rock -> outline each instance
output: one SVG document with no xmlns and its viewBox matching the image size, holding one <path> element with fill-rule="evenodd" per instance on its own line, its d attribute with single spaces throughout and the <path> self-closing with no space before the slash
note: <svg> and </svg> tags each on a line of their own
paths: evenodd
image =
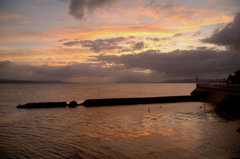
<svg viewBox="0 0 240 159">
<path fill-rule="evenodd" d="M 77 102 L 73 100 L 73 101 L 70 102 L 68 106 L 70 107 L 74 107 L 78 106 Z"/>
</svg>

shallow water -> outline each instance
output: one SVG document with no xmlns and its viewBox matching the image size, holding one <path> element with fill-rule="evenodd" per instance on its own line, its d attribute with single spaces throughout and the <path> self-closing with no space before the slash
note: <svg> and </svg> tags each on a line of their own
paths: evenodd
<svg viewBox="0 0 240 159">
<path fill-rule="evenodd" d="M 86 99 L 91 98 L 130 97 L 146 97 L 180 95 L 189 95 L 196 85 L 192 84 L 98 84 L 96 85 L 69 84 L 0 84 L 0 157 L 3 158 L 224 158 L 240 158 L 240 134 L 236 131 L 240 126 L 240 120 L 228 120 L 225 113 L 217 114 L 213 105 L 197 102 L 141 105 L 117 106 L 109 107 L 87 108 L 83 107 L 71 108 L 31 109 L 15 109 L 16 105 L 31 102 L 56 101 L 70 101 L 74 99 L 80 102 Z"/>
</svg>

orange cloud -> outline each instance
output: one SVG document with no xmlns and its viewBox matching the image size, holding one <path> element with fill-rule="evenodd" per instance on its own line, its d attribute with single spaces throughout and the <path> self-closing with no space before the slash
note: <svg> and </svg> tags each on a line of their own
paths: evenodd
<svg viewBox="0 0 240 159">
<path fill-rule="evenodd" d="M 123 36 L 140 36 L 155 35 L 164 36 L 173 35 L 174 33 L 174 29 L 161 27 L 160 25 L 152 23 L 147 23 L 149 24 L 143 24 L 125 25 L 107 26 L 96 29 L 89 30 L 78 32 L 80 33 L 73 34 L 74 39 L 75 38 L 88 39 L 102 38 L 106 37 Z"/>
<path fill-rule="evenodd" d="M 12 20 L 21 19 L 21 16 L 19 15 L 4 11 L 0 11 L 0 21 Z"/>
<path fill-rule="evenodd" d="M 53 41 L 55 42 L 60 39 L 64 39 L 65 37 L 69 37 L 69 35 L 73 34 L 78 29 L 74 28 L 62 28 L 48 29 L 40 31 L 32 31 L 18 30 L 18 29 L 14 27 L 6 29 L 7 28 L 0 28 L 1 35 L 0 38 L 0 42 L 6 43 L 23 42 L 46 42 Z"/>
</svg>

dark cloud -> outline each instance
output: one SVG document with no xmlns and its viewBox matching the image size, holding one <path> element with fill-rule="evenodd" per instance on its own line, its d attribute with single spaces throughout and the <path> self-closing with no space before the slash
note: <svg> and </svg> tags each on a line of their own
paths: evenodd
<svg viewBox="0 0 240 159">
<path fill-rule="evenodd" d="M 134 36 L 129 36 L 129 39 L 133 39 L 137 37 Z"/>
<path fill-rule="evenodd" d="M 4 67 L 8 67 L 9 66 L 11 62 L 9 61 L 4 61 L 0 62 L 0 69 Z M 4 75 L 2 74 L 0 74 L 0 75 Z"/>
<path fill-rule="evenodd" d="M 167 53 L 162 53 L 158 50 L 150 50 L 140 53 L 117 56 L 111 55 L 103 55 L 95 56 L 94 63 L 71 63 L 64 66 L 50 66 L 44 65 L 40 66 L 24 65 L 17 64 L 9 61 L 4 61 L 0 62 L 0 77 L 4 79 L 38 80 L 57 80 L 85 82 L 114 82 L 118 81 L 125 82 L 157 82 L 168 79 L 180 79 L 195 78 L 197 75 L 200 78 L 226 78 L 231 73 L 239 69 L 240 67 L 240 56 L 239 52 L 229 51 L 216 51 L 205 48 L 201 48 L 196 50 L 179 50 Z"/>
<path fill-rule="evenodd" d="M 151 0 L 150 2 L 146 7 L 154 8 L 159 10 L 160 8 L 161 10 L 166 9 L 172 8 L 176 5 L 175 4 L 172 0 L 160 0 L 162 1 L 156 0 Z"/>
<path fill-rule="evenodd" d="M 236 52 L 218 51 L 210 50 L 203 48 L 205 49 L 175 51 L 168 53 L 162 53 L 157 50 L 149 50 L 145 52 L 138 54 L 132 54 L 119 56 L 107 55 L 103 55 L 96 57 L 98 61 L 103 61 L 111 63 L 120 64 L 124 65 L 129 68 L 149 69 L 159 74 L 164 74 L 166 78 L 193 78 L 198 75 L 203 77 L 214 78 L 221 77 L 221 78 L 225 77 L 230 73 L 240 68 L 240 54 Z"/>
<path fill-rule="evenodd" d="M 207 50 L 207 47 L 203 46 L 204 47 L 197 47 L 198 50 Z"/>
<path fill-rule="evenodd" d="M 142 41 L 137 43 L 133 46 L 133 50 L 140 50 L 144 48 L 144 42 Z"/>
<path fill-rule="evenodd" d="M 163 41 L 172 40 L 172 38 L 170 37 L 166 37 L 164 38 L 146 38 L 147 40 L 151 40 L 156 42 Z"/>
<path fill-rule="evenodd" d="M 61 43 L 67 41 L 68 41 L 68 39 L 64 38 L 66 39 L 61 39 L 57 41 Z"/>
<path fill-rule="evenodd" d="M 108 82 L 127 81 L 137 82 L 142 81 L 147 81 L 149 78 L 144 74 L 137 72 L 135 72 L 131 69 L 124 66 L 117 65 L 113 65 L 110 67 L 105 67 L 104 63 L 76 63 L 68 64 L 65 66 L 48 66 L 44 65 L 40 66 L 24 65 L 17 64 L 9 61 L 0 61 L 0 75 L 1 79 L 25 80 L 60 80 L 67 81 L 82 82 L 86 83 L 91 82 L 99 82 L 104 83 Z"/>
<path fill-rule="evenodd" d="M 195 11 L 190 9 L 183 10 L 182 4 L 181 4 L 179 0 L 179 4 L 176 0 L 151 0 L 149 4 L 145 6 L 150 9 L 151 9 L 157 13 L 155 14 L 159 14 L 159 17 L 164 18 L 184 19 L 187 19 L 192 20 L 193 17 L 191 16 L 193 15 Z"/>
<path fill-rule="evenodd" d="M 80 45 L 84 47 L 90 48 L 93 51 L 98 53 L 99 52 L 105 50 L 123 50 L 124 48 L 118 44 L 121 42 L 127 40 L 127 38 L 121 37 L 117 37 L 115 38 L 102 39 L 92 40 L 81 40 L 71 41 L 63 43 L 63 45 L 68 46 L 73 46 Z"/>
<path fill-rule="evenodd" d="M 69 11 L 70 15 L 74 16 L 75 18 L 82 19 L 86 14 L 94 12 L 96 9 L 103 8 L 110 5 L 117 0 L 63 0 L 70 3 L 69 6 Z"/>
<path fill-rule="evenodd" d="M 183 35 L 182 33 L 176 33 L 176 34 L 172 36 L 174 37 L 179 37 Z"/>
<path fill-rule="evenodd" d="M 7 61 L 2 61 L 0 64 L 2 66 L 0 69 L 1 78 L 8 79 L 15 79 L 46 80 L 63 80 L 70 79 L 76 77 L 90 77 L 103 76 L 105 72 L 99 71 L 100 65 L 95 64 L 81 63 L 69 64 L 65 66 L 48 66 L 44 65 L 40 66 L 24 65 L 17 64 Z"/>
<path fill-rule="evenodd" d="M 201 31 L 199 31 L 195 32 L 192 36 L 194 37 L 197 36 L 201 34 Z"/>
<path fill-rule="evenodd" d="M 202 40 L 203 42 L 212 43 L 217 45 L 226 46 L 230 48 L 230 49 L 239 50 L 240 50 L 240 12 L 238 12 L 234 18 L 233 22 L 232 22 L 228 24 L 222 29 L 218 29 L 214 32 L 212 36 L 208 38 Z"/>
<path fill-rule="evenodd" d="M 90 40 L 80 40 L 70 41 L 63 43 L 63 45 L 71 47 L 72 46 L 77 46 L 79 45 L 83 47 L 86 47 L 93 51 L 97 53 L 106 50 L 116 50 L 120 53 L 123 52 L 127 52 L 136 50 L 140 50 L 144 48 L 144 43 L 143 41 L 137 42 L 137 43 L 131 40 L 132 39 L 136 37 L 130 36 L 128 37 L 120 37 L 104 39 Z M 122 44 L 120 43 L 125 42 L 125 44 L 129 45 L 128 47 L 124 47 L 120 45 Z"/>
<path fill-rule="evenodd" d="M 131 52 L 133 50 L 129 48 L 123 48 L 119 50 L 118 53 L 127 52 Z"/>
<path fill-rule="evenodd" d="M 82 43 L 82 41 L 78 40 L 80 41 L 76 40 L 74 41 L 70 41 L 63 43 L 63 45 L 68 46 L 73 46 L 78 45 Z"/>
<path fill-rule="evenodd" d="M 169 41 L 173 40 L 173 38 L 179 37 L 183 35 L 182 33 L 177 33 L 172 36 L 165 37 L 161 38 L 152 38 L 150 37 L 146 38 L 147 40 L 156 41 L 154 42 L 164 41 L 168 41 L 169 39 Z"/>
</svg>

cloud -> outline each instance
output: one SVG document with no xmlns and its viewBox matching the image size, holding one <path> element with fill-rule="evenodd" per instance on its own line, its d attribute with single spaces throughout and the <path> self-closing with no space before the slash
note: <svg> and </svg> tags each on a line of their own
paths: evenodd
<svg viewBox="0 0 240 159">
<path fill-rule="evenodd" d="M 64 41 L 63 45 L 71 47 L 74 46 L 80 46 L 88 48 L 96 53 L 98 53 L 102 51 L 111 50 L 116 50 L 119 52 L 117 53 L 126 52 L 137 50 L 140 50 L 144 48 L 144 42 L 142 41 L 135 43 L 137 42 L 131 41 L 136 37 L 131 36 L 129 37 L 119 37 L 103 39 L 91 40 L 77 40 L 65 42 Z M 123 43 L 125 44 L 125 47 L 121 46 L 122 42 Z M 127 45 L 129 46 L 126 47 L 126 44 Z"/>
<path fill-rule="evenodd" d="M 66 0 L 64 1 L 69 1 L 70 3 L 69 7 L 69 11 L 70 15 L 74 16 L 76 18 L 80 19 L 84 18 L 86 14 L 92 13 L 96 10 L 100 8 L 103 8 L 110 5 L 117 0 Z"/>
<path fill-rule="evenodd" d="M 25 80 L 35 80 L 39 81 L 44 80 L 60 80 L 65 81 L 82 82 L 86 83 L 97 82 L 105 83 L 121 81 L 121 82 L 128 81 L 134 82 L 145 81 L 147 80 L 147 75 L 143 73 L 134 71 L 133 69 L 127 68 L 124 66 L 117 65 L 113 65 L 110 67 L 105 67 L 104 63 L 70 63 L 64 66 L 46 66 L 48 65 L 37 66 L 22 64 L 17 64 L 13 62 L 9 61 L 0 61 L 0 75 L 1 79 Z"/>
<path fill-rule="evenodd" d="M 183 35 L 182 33 L 176 33 L 176 34 L 172 36 L 174 37 L 179 37 Z"/>
<path fill-rule="evenodd" d="M 144 48 L 144 42 L 142 41 L 137 43 L 133 46 L 133 50 L 140 50 Z"/>
<path fill-rule="evenodd" d="M 98 73 L 102 71 L 99 71 L 100 65 L 95 64 L 83 63 L 77 63 L 69 64 L 65 66 L 49 66 L 45 65 L 39 66 L 35 66 L 23 64 L 18 64 L 8 61 L 1 61 L 0 63 L 1 69 L 0 67 L 0 72 L 1 78 L 8 79 L 16 79 L 45 80 L 58 80 L 56 79 L 63 80 L 70 79 L 76 77 L 83 77 L 81 76 L 88 77 L 96 77 L 94 76 L 105 75 L 102 73 Z"/>
<path fill-rule="evenodd" d="M 205 48 L 205 49 L 175 51 L 168 53 L 162 53 L 157 50 L 150 50 L 137 54 L 131 54 L 118 56 L 110 55 L 101 55 L 96 57 L 98 61 L 103 61 L 109 63 L 120 64 L 125 66 L 128 68 L 142 69 L 146 70 L 147 69 L 160 75 L 164 75 L 164 78 L 168 79 L 194 78 L 195 76 L 199 76 L 203 78 L 224 78 L 230 73 L 240 68 L 240 54 L 236 52 L 222 51 L 218 51 L 210 50 Z"/>
<path fill-rule="evenodd" d="M 240 48 L 240 12 L 238 12 L 235 16 L 233 22 L 232 22 L 228 24 L 222 29 L 221 30 L 219 29 L 216 30 L 211 37 L 203 39 L 202 41 L 204 42 L 211 43 L 218 45 L 225 46 L 229 47 L 230 49 L 239 50 Z"/>
<path fill-rule="evenodd" d="M 150 3 L 145 7 L 148 7 L 158 9 L 166 9 L 166 10 L 170 8 L 172 8 L 176 5 L 175 4 L 172 0 L 161 0 L 163 1 L 155 0 L 151 0 Z"/>
<path fill-rule="evenodd" d="M 119 45 L 122 42 L 127 40 L 127 38 L 123 37 L 117 37 L 115 38 L 100 39 L 94 40 L 79 40 L 71 41 L 63 43 L 63 45 L 68 46 L 76 46 L 81 45 L 79 46 L 90 48 L 90 50 L 91 50 L 97 53 L 104 50 L 122 50 L 125 48 Z"/>
<path fill-rule="evenodd" d="M 169 37 L 165 37 L 163 38 L 146 38 L 147 40 L 151 40 L 156 42 L 163 41 L 171 40 L 173 38 Z"/>
<path fill-rule="evenodd" d="M 195 32 L 192 36 L 192 37 L 199 36 L 201 33 L 201 31 L 199 31 Z"/>
<path fill-rule="evenodd" d="M 68 63 L 64 66 L 50 66 L 44 65 L 40 66 L 36 66 L 24 64 L 19 64 L 9 61 L 0 61 L 0 77 L 4 79 L 38 80 L 58 80 L 80 82 L 153 82 L 157 82 L 169 79 L 182 79 L 195 78 L 197 75 L 200 78 L 226 78 L 231 73 L 239 69 L 240 67 L 240 56 L 239 52 L 229 51 L 217 51 L 204 48 L 200 48 L 196 50 L 179 50 L 167 53 L 163 53 L 158 50 L 150 50 L 135 54 L 130 54 L 118 56 L 112 55 L 104 55 L 94 56 L 93 63 Z"/>
<path fill-rule="evenodd" d="M 4 22 L 2 21 L 8 21 L 12 20 L 16 21 L 20 21 L 20 22 L 24 20 L 25 18 L 23 16 L 7 11 L 1 10 L 0 13 L 0 21 Z"/>
<path fill-rule="evenodd" d="M 216 24 L 229 22 L 233 19 L 227 15 L 232 13 L 232 10 L 226 10 L 221 8 L 215 9 L 214 10 L 211 6 L 203 7 L 191 5 L 188 4 L 180 1 L 172 0 L 151 0 L 145 7 L 141 13 L 139 14 L 145 13 L 141 16 L 146 16 L 151 17 L 155 19 L 157 19 L 161 18 L 161 22 L 163 25 L 165 20 L 165 22 L 173 25 L 168 27 L 177 26 L 186 26 L 190 29 L 189 25 L 190 26 L 197 28 L 201 26 L 206 26 Z"/>
<path fill-rule="evenodd" d="M 165 37 L 161 38 L 153 38 L 149 37 L 145 39 L 148 40 L 149 40 L 157 42 L 162 41 L 170 41 L 174 39 L 175 38 L 179 37 L 183 35 L 183 33 L 177 33 L 172 36 Z"/>
</svg>

